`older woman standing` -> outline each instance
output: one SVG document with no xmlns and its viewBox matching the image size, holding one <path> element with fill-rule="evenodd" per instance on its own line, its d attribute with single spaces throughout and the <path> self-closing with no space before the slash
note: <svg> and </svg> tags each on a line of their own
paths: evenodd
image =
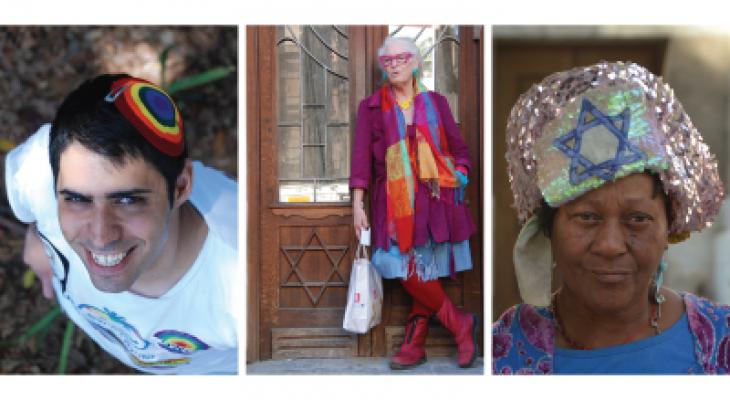
<svg viewBox="0 0 730 400">
<path fill-rule="evenodd" d="M 515 269 L 524 303 L 507 310 L 493 326 L 493 372 L 497 374 L 562 373 L 730 373 L 730 309 L 688 293 L 678 293 L 661 285 L 666 263 L 664 257 L 668 244 L 686 239 L 690 233 L 709 225 L 718 212 L 724 193 L 713 156 L 667 84 L 638 64 L 604 63 L 553 74 L 521 96 L 510 115 L 507 130 L 509 168 L 517 213 L 523 226 L 514 249 Z M 552 267 L 563 277 L 559 289 L 551 294 Z"/>
<path fill-rule="evenodd" d="M 369 188 L 373 221 L 373 242 L 375 249 L 372 262 L 384 278 L 399 279 L 413 299 L 412 309 L 407 321 L 403 344 L 390 363 L 391 368 L 400 369 L 416 366 L 426 361 L 424 346 L 428 329 L 428 320 L 435 313 L 439 320 L 453 335 L 458 347 L 458 365 L 470 368 L 477 356 L 476 334 L 478 326 L 476 316 L 459 311 L 444 292 L 438 278 L 472 268 L 468 238 L 476 229 L 463 199 L 470 165 L 467 148 L 461 137 L 445 98 L 436 92 L 428 91 L 418 82 L 422 61 L 418 48 L 411 39 L 388 37 L 378 52 L 379 60 L 386 82 L 374 93 L 360 103 L 353 149 L 350 187 L 354 189 L 353 211 L 355 232 L 359 239 L 361 229 L 369 227 L 363 201 L 364 191 Z M 370 186 L 371 174 L 374 170 L 374 185 Z"/>
</svg>

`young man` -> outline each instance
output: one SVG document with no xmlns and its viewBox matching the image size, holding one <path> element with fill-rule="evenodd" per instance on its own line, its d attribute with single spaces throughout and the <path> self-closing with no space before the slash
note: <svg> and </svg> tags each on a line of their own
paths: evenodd
<svg viewBox="0 0 730 400">
<path fill-rule="evenodd" d="M 188 159 L 181 117 L 174 102 L 164 91 L 148 82 L 124 75 L 103 75 L 86 82 L 68 96 L 58 110 L 52 125 L 46 125 L 6 156 L 6 181 L 9 201 L 16 216 L 29 225 L 23 257 L 41 279 L 44 296 L 52 298 L 54 293 L 66 314 L 98 344 L 126 364 L 148 373 L 237 373 L 237 313 L 236 284 L 238 280 L 237 239 L 237 183 L 214 170 Z"/>
</svg>

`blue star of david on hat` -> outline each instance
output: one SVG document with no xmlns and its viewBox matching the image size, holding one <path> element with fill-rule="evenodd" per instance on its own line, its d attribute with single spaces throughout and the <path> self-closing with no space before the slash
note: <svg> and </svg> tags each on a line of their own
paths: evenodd
<svg viewBox="0 0 730 400">
<path fill-rule="evenodd" d="M 643 152 L 628 140 L 628 133 L 630 122 L 630 112 L 628 106 L 619 114 L 611 116 L 605 114 L 591 103 L 588 99 L 584 98 L 582 102 L 577 125 L 573 130 L 554 140 L 554 146 L 570 158 L 570 165 L 569 176 L 572 185 L 577 185 L 591 177 L 599 177 L 606 181 L 613 180 L 616 173 L 621 166 L 641 160 L 646 157 Z"/>
</svg>

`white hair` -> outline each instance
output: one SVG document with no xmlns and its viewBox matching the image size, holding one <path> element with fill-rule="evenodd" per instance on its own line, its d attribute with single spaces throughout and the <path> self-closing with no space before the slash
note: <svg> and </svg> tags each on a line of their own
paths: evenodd
<svg viewBox="0 0 730 400">
<path fill-rule="evenodd" d="M 386 50 L 389 46 L 393 44 L 398 43 L 405 47 L 408 52 L 411 52 L 417 61 L 418 65 L 418 77 L 420 78 L 423 72 L 423 58 L 418 47 L 413 39 L 409 37 L 400 37 L 388 36 L 383 42 L 379 49 L 377 53 L 378 57 L 384 55 Z M 378 67 L 384 72 L 382 65 L 378 62 Z"/>
</svg>

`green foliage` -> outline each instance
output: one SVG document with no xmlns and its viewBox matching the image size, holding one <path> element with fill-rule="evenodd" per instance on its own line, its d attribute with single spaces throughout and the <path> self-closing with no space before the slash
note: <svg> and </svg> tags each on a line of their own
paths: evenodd
<svg viewBox="0 0 730 400">
<path fill-rule="evenodd" d="M 35 337 L 43 338 L 48 331 L 52 324 L 61 314 L 61 310 L 60 306 L 55 306 L 29 328 L 20 336 L 16 339 L 8 343 L 3 343 L 3 345 L 16 345 L 21 344 Z M 66 319 L 66 324 L 59 360 L 58 374 L 65 374 L 68 360 L 68 356 L 72 342 L 75 326 L 71 319 Z"/>
<path fill-rule="evenodd" d="M 161 65 L 161 84 L 163 87 L 167 87 L 166 74 L 167 59 L 169 52 L 177 45 L 173 44 L 166 47 L 161 53 L 159 57 L 160 67 Z"/>
<path fill-rule="evenodd" d="M 23 333 L 16 341 L 18 343 L 23 343 L 37 334 L 48 329 L 53 321 L 61 314 L 61 310 L 59 306 L 56 306 L 44 315 L 39 321 L 34 324 Z"/>
<path fill-rule="evenodd" d="M 64 334 L 59 361 L 58 374 L 65 374 L 67 366 L 68 356 L 72 342 L 75 330 L 75 325 L 71 319 L 67 319 L 67 323 Z"/>
<path fill-rule="evenodd" d="M 208 84 L 226 77 L 236 70 L 234 67 L 217 67 L 201 73 L 186 77 L 180 78 L 171 83 L 168 88 L 168 92 L 171 96 L 175 96 L 178 92 L 191 89 Z"/>
<path fill-rule="evenodd" d="M 36 276 L 34 272 L 31 268 L 28 268 L 23 275 L 22 280 L 22 286 L 25 290 L 30 289 L 33 285 L 35 281 Z"/>
<path fill-rule="evenodd" d="M 0 152 L 4 152 L 6 153 L 13 149 L 16 145 L 14 141 L 10 140 L 11 139 L 0 138 Z"/>
<path fill-rule="evenodd" d="M 176 45 L 174 44 L 166 47 L 160 54 L 159 59 L 161 70 L 161 85 L 166 89 L 170 96 L 175 97 L 179 92 L 196 88 L 222 79 L 234 72 L 236 68 L 231 66 L 225 67 L 218 67 L 190 76 L 180 78 L 168 84 L 166 75 L 167 65 L 167 60 L 170 52 Z"/>
</svg>

